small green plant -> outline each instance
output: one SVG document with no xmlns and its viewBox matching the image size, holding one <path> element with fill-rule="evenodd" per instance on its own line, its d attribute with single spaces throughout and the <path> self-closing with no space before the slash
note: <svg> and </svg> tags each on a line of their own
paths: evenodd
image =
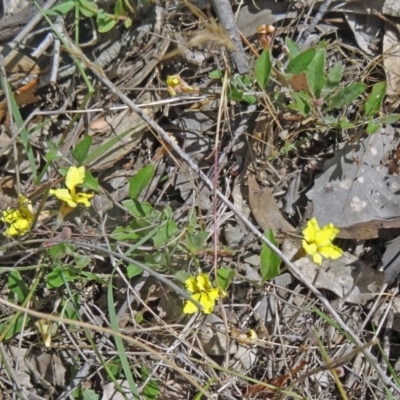
<svg viewBox="0 0 400 400">
<path fill-rule="evenodd" d="M 343 87 L 342 82 L 344 68 L 341 62 L 335 64 L 327 73 L 326 68 L 326 42 L 320 42 L 315 48 L 311 48 L 301 52 L 297 44 L 287 38 L 286 45 L 288 51 L 289 63 L 285 66 L 275 70 L 276 75 L 281 84 L 291 89 L 292 101 L 289 107 L 305 117 L 315 116 L 321 123 L 325 125 L 347 129 L 362 125 L 367 125 L 367 133 L 371 134 L 376 132 L 383 123 L 393 122 L 399 119 L 400 115 L 396 114 L 374 119 L 381 109 L 386 89 L 386 82 L 381 82 L 374 85 L 362 108 L 351 123 L 340 111 L 347 107 L 358 97 L 366 91 L 366 85 L 360 82 L 353 82 Z"/>
<path fill-rule="evenodd" d="M 85 0 L 65 0 L 60 2 L 46 12 L 48 16 L 60 15 L 65 15 L 75 9 L 75 14 L 83 17 L 96 19 L 97 28 L 100 33 L 105 33 L 114 28 L 119 21 L 123 21 L 124 26 L 128 28 L 132 25 L 132 21 L 128 14 L 130 12 L 134 12 L 128 0 L 116 0 L 113 14 L 107 13 L 101 8 L 99 8 L 95 1 Z"/>
<path fill-rule="evenodd" d="M 380 82 L 374 85 L 358 113 L 352 117 L 353 121 L 349 121 L 342 111 L 361 95 L 365 93 L 367 86 L 361 82 L 354 82 L 343 85 L 344 66 L 339 62 L 326 71 L 326 42 L 322 41 L 316 47 L 301 51 L 297 44 L 287 38 L 286 43 L 288 61 L 285 66 L 278 62 L 273 66 L 270 50 L 265 49 L 257 60 L 254 70 L 255 81 L 250 75 L 240 75 L 236 74 L 228 77 L 228 98 L 241 102 L 252 104 L 257 103 L 257 98 L 254 94 L 257 88 L 265 91 L 272 74 L 278 83 L 274 88 L 274 100 L 283 107 L 288 107 L 305 118 L 316 118 L 321 125 L 346 129 L 354 128 L 358 126 L 366 125 L 367 134 L 373 134 L 385 123 L 394 123 L 400 119 L 400 114 L 393 114 L 381 117 L 378 115 L 381 110 L 386 90 L 386 82 Z M 209 74 L 209 78 L 223 80 L 225 75 L 222 70 L 214 70 Z M 283 86 L 289 88 L 291 100 L 287 106 L 287 92 L 283 95 L 280 89 Z"/>
<path fill-rule="evenodd" d="M 235 101 L 248 103 L 249 104 L 255 104 L 257 101 L 257 97 L 250 93 L 254 92 L 253 81 L 252 77 L 250 75 L 246 75 L 234 74 L 228 78 L 228 98 Z M 224 72 L 220 70 L 215 70 L 209 73 L 209 77 L 212 79 L 217 79 L 223 81 L 224 77 Z"/>
</svg>

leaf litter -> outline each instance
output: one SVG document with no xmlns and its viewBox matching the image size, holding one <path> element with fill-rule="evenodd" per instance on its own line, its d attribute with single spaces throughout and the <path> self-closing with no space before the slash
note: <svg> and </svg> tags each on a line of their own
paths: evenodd
<svg viewBox="0 0 400 400">
<path fill-rule="evenodd" d="M 5 65 L 13 90 L 4 89 L 0 184 L 5 199 L 24 195 L 35 206 L 29 234 L 21 231 L 1 243 L 3 320 L 1 327 L 3 361 L 0 370 L 6 384 L 5 393 L 61 398 L 72 393 L 74 397 L 167 399 L 192 398 L 342 398 L 379 397 L 390 391 L 395 399 L 400 391 L 394 378 L 399 372 L 396 336 L 387 341 L 390 329 L 398 330 L 399 217 L 399 149 L 396 64 L 396 4 L 371 5 L 374 14 L 367 14 L 366 4 L 322 2 L 318 11 L 309 5 L 258 1 L 237 9 L 226 1 L 214 2 L 214 11 L 182 3 L 140 4 L 146 18 L 136 18 L 130 1 L 98 2 L 75 0 L 58 4 L 55 18 L 80 45 L 64 39 L 60 55 L 56 45 L 46 53 L 39 50 L 50 30 L 46 21 L 11 53 L 19 62 Z M 302 249 L 303 229 L 314 216 L 321 227 L 331 223 L 340 230 L 334 243 L 344 252 L 342 257 L 317 264 Z M 85 175 L 75 190 L 83 194 L 93 193 L 90 208 L 77 207 L 67 216 L 51 192 L 60 188 L 70 166 L 84 168 Z M 248 73 L 238 74 L 222 49 L 233 51 L 232 43 L 219 22 L 225 23 L 235 11 L 242 42 L 234 55 L 235 63 Z M 200 286 L 193 304 L 184 284 L 206 274 L 214 291 L 211 303 Z M 82 24 L 99 40 L 86 48 L 84 29 L 75 32 L 72 8 L 78 7 Z M 49 74 L 58 76 L 57 85 L 37 84 L 37 76 Z M 30 65 L 35 74 L 21 82 L 21 65 Z M 221 7 L 230 7 L 220 22 L 212 17 L 221 14 Z M 12 212 L 12 202 L 3 205 L 2 214 Z M 180 77 L 173 91 L 168 83 L 172 77 Z M 201 311 L 185 316 L 185 304 L 192 310 Z M 26 49 L 35 47 L 38 62 Z M 378 350 L 375 339 L 382 339 L 385 346 Z M 255 34 L 270 31 L 268 40 Z M 208 317 L 200 310 L 206 303 Z M 372 29 L 362 29 L 368 21 Z"/>
</svg>

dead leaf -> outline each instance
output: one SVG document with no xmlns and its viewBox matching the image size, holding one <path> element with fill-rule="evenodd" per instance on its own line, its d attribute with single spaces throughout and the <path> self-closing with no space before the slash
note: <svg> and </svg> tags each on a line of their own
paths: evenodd
<svg viewBox="0 0 400 400">
<path fill-rule="evenodd" d="M 41 68 L 37 64 L 36 60 L 16 50 L 12 50 L 4 59 L 4 64 L 7 75 L 23 74 L 24 76 L 29 75 L 39 75 L 41 72 Z"/>
<path fill-rule="evenodd" d="M 268 388 L 260 384 L 256 384 L 249 387 L 246 392 L 245 397 L 254 396 L 258 399 L 269 399 L 274 397 L 276 393 L 275 391 Z M 281 375 L 264 382 L 277 388 L 282 388 L 285 383 L 294 375 L 302 369 L 308 363 L 305 361 L 301 361 L 299 365 L 293 369 L 287 374 Z"/>
<path fill-rule="evenodd" d="M 383 21 L 376 16 L 372 14 L 364 14 L 346 13 L 344 14 L 349 26 L 353 32 L 355 38 L 359 46 L 362 51 L 369 55 L 374 55 L 374 44 L 376 43 L 383 26 Z"/>
<path fill-rule="evenodd" d="M 263 231 L 265 231 L 269 228 L 271 228 L 275 234 L 282 232 L 294 232 L 295 230 L 293 226 L 283 217 L 273 196 L 271 190 L 267 187 L 260 187 L 255 177 L 250 174 L 248 178 L 249 200 L 250 209 L 255 219 Z"/>
<path fill-rule="evenodd" d="M 14 92 L 14 98 L 18 106 L 33 104 L 35 103 L 40 99 L 36 92 L 38 83 L 38 78 L 35 78 L 28 83 L 24 85 Z M 7 101 L 5 100 L 0 103 L 0 121 L 6 117 L 8 113 L 8 108 Z"/>
<path fill-rule="evenodd" d="M 104 146 L 105 143 L 109 142 L 113 143 L 109 148 L 104 150 L 95 160 L 91 161 L 88 167 L 93 171 L 104 170 L 116 164 L 116 162 L 132 152 L 135 147 L 139 144 L 146 126 L 143 120 L 135 113 L 130 110 L 124 110 L 122 113 L 109 117 L 108 120 L 112 133 L 108 139 L 104 139 L 99 142 L 94 144 L 91 148 L 91 152 L 93 152 L 100 147 Z M 151 101 L 152 96 L 149 92 L 145 92 L 142 97 L 136 101 L 140 103 L 145 103 Z M 152 117 L 157 110 L 157 107 L 150 107 L 145 110 L 148 116 Z M 119 139 L 115 142 L 116 138 Z"/>
<path fill-rule="evenodd" d="M 347 239 L 365 240 L 372 239 L 380 237 L 384 232 L 382 231 L 389 229 L 400 228 L 400 217 L 387 220 L 373 220 L 365 222 L 359 223 L 346 227 L 340 228 L 340 232 L 337 236 L 338 238 Z"/>
<path fill-rule="evenodd" d="M 316 179 L 313 188 L 307 193 L 307 197 L 313 201 L 314 215 L 321 226 L 331 223 L 340 228 L 345 227 L 350 227 L 356 224 L 378 220 L 386 220 L 397 218 L 400 214 L 400 177 L 388 174 L 388 168 L 382 164 L 382 160 L 398 148 L 398 140 L 391 126 L 386 126 L 385 133 L 377 133 L 354 145 L 346 145 L 336 151 L 334 157 L 324 162 L 323 171 Z"/>
<path fill-rule="evenodd" d="M 272 0 L 264 0 L 258 1 L 256 0 L 240 8 L 239 16 L 237 22 L 237 27 L 246 38 L 258 32 L 257 31 L 257 27 L 265 24 L 272 25 L 279 21 L 285 19 L 289 20 L 298 17 L 297 11 L 289 11 L 289 4 L 279 3 Z"/>
<path fill-rule="evenodd" d="M 382 305 L 375 311 L 374 316 L 372 322 L 377 326 L 381 324 L 382 322 L 382 317 L 384 313 L 386 313 L 388 307 L 391 306 L 390 307 L 394 312 L 393 320 L 393 324 L 390 329 L 396 330 L 394 331 L 400 332 L 400 298 L 398 297 L 397 297 L 393 299 L 393 302 L 389 301 L 382 303 Z"/>
<path fill-rule="evenodd" d="M 374 298 L 382 286 L 383 282 L 383 273 L 358 261 L 356 257 L 345 252 L 342 257 L 336 260 L 324 260 L 323 265 L 319 266 L 313 262 L 309 257 L 304 257 L 294 262 L 294 264 L 311 283 L 318 289 L 325 289 L 334 293 L 341 299 L 345 299 L 346 302 L 354 304 L 364 304 Z"/>
<path fill-rule="evenodd" d="M 290 79 L 289 77 L 289 81 L 291 88 L 295 91 L 303 91 L 311 95 L 311 91 L 308 84 L 306 76 L 304 72 L 303 72 L 298 75 L 293 75 Z"/>
<path fill-rule="evenodd" d="M 384 254 L 382 258 L 382 268 L 384 272 L 384 283 L 391 284 L 395 280 L 400 271 L 400 236 L 394 240 L 388 243 Z"/>
<path fill-rule="evenodd" d="M 399 32 L 394 29 L 389 23 L 385 23 L 385 33 L 383 39 L 383 62 L 387 79 L 387 89 L 386 94 L 389 96 L 400 96 L 400 77 L 399 73 L 400 69 L 400 36 Z"/>
</svg>

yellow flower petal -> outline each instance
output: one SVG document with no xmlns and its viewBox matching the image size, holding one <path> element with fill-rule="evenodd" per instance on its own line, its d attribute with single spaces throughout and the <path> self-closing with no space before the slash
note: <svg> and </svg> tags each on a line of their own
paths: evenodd
<svg viewBox="0 0 400 400">
<path fill-rule="evenodd" d="M 198 307 L 192 302 L 188 300 L 185 303 L 185 305 L 183 311 L 186 314 L 192 314 L 198 311 L 199 311 Z M 193 299 L 199 302 L 200 302 L 200 297 L 202 296 L 198 293 L 192 296 Z"/>
<path fill-rule="evenodd" d="M 315 217 L 314 217 L 308 221 L 307 226 L 303 231 L 303 234 L 306 241 L 310 243 L 315 241 L 316 235 L 320 230 L 318 223 Z"/>
<path fill-rule="evenodd" d="M 335 259 L 340 258 L 342 255 L 342 249 L 341 249 L 338 247 L 331 244 L 331 245 L 319 248 L 318 250 L 320 254 L 326 258 Z"/>
<path fill-rule="evenodd" d="M 206 314 L 208 314 L 212 313 L 213 310 L 215 305 L 215 300 L 213 299 L 209 296 L 209 292 L 205 292 L 205 293 L 201 295 L 200 302 L 200 303 L 204 308 L 203 312 Z"/>
<path fill-rule="evenodd" d="M 320 246 L 325 246 L 332 242 L 336 236 L 339 232 L 339 229 L 335 227 L 331 222 L 330 224 L 323 227 L 316 237 L 316 243 Z"/>
<path fill-rule="evenodd" d="M 207 290 L 210 285 L 210 282 L 208 276 L 205 274 L 201 274 L 197 276 L 196 281 L 197 286 L 196 291 L 202 291 Z"/>
<path fill-rule="evenodd" d="M 312 259 L 313 257 L 313 262 L 319 265 L 323 264 L 322 263 L 322 258 L 320 254 L 319 253 L 315 253 L 314 255 L 313 253 Z"/>
<path fill-rule="evenodd" d="M 193 277 L 189 277 L 185 282 L 186 287 L 189 292 L 194 293 L 196 290 L 196 277 L 192 276 Z"/>
<path fill-rule="evenodd" d="M 1 222 L 2 221 L 7 223 L 11 223 L 20 217 L 20 214 L 18 210 L 13 209 L 9 209 L 2 212 Z"/>
<path fill-rule="evenodd" d="M 74 197 L 73 195 L 73 200 L 77 203 L 79 203 L 85 205 L 86 207 L 90 207 L 90 205 L 91 205 L 89 200 L 93 197 L 93 194 L 91 193 L 76 193 Z"/>
<path fill-rule="evenodd" d="M 210 299 L 215 301 L 216 300 L 219 298 L 219 292 L 218 288 L 214 288 L 214 289 L 209 290 L 206 292 Z"/>
<path fill-rule="evenodd" d="M 333 245 L 332 242 L 340 230 L 331 223 L 320 229 L 317 221 L 314 216 L 312 219 L 308 221 L 307 227 L 303 230 L 304 240 L 302 241 L 303 247 L 306 253 L 312 256 L 314 262 L 320 265 L 322 264 L 322 256 L 326 258 L 336 259 L 342 256 L 342 250 L 338 247 Z"/>
<path fill-rule="evenodd" d="M 68 189 L 54 189 L 56 190 L 51 189 L 49 193 L 56 196 L 59 200 L 61 200 L 65 202 L 71 207 L 75 207 L 78 205 L 77 204 L 73 199 Z"/>
<path fill-rule="evenodd" d="M 308 244 L 304 239 L 302 243 L 304 249 L 306 253 L 310 255 L 314 255 L 317 251 L 317 247 L 315 243 Z"/>
<path fill-rule="evenodd" d="M 193 293 L 192 298 L 200 303 L 203 307 L 202 311 L 206 314 L 210 314 L 213 310 L 216 302 L 219 297 L 223 297 L 226 295 L 223 291 L 222 294 L 219 289 L 213 287 L 208 274 L 202 273 L 194 277 L 189 277 L 185 282 L 188 291 Z M 187 300 L 184 307 L 183 312 L 187 314 L 191 314 L 199 310 L 194 304 Z"/>
<path fill-rule="evenodd" d="M 71 192 L 75 192 L 75 187 L 80 184 L 84 183 L 85 172 L 85 168 L 82 166 L 78 168 L 74 166 L 71 166 L 68 171 L 65 182 L 67 187 Z"/>
<path fill-rule="evenodd" d="M 34 217 L 32 204 L 30 200 L 24 196 L 20 194 L 18 198 L 19 204 L 19 210 L 23 216 L 27 219 L 33 220 Z"/>
</svg>

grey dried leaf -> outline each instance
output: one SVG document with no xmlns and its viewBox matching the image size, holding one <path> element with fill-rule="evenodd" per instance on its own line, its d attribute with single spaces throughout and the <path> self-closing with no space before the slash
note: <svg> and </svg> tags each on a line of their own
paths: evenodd
<svg viewBox="0 0 400 400">
<path fill-rule="evenodd" d="M 384 254 L 382 258 L 382 268 L 384 272 L 384 283 L 391 284 L 395 279 L 400 271 L 400 236 L 394 240 L 388 243 Z"/>
<path fill-rule="evenodd" d="M 398 146 L 398 139 L 388 127 L 386 134 L 380 133 L 370 136 L 356 145 L 346 145 L 335 153 L 335 156 L 324 163 L 324 171 L 315 180 L 314 187 L 307 193 L 307 197 L 313 201 L 314 214 L 321 227 L 331 222 L 337 227 L 342 228 L 369 221 L 396 218 L 400 215 L 400 177 L 388 174 L 388 169 L 382 164 L 382 160 Z"/>
</svg>

